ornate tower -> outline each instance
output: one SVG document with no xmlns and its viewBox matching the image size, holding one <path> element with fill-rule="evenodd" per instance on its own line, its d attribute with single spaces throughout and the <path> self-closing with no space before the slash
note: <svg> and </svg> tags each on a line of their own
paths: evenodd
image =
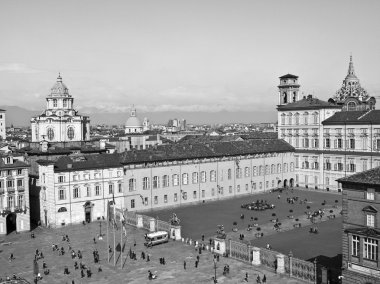
<svg viewBox="0 0 380 284">
<path fill-rule="evenodd" d="M 279 77 L 280 81 L 280 84 L 278 85 L 279 93 L 279 105 L 284 105 L 290 103 L 295 102 L 299 100 L 299 90 L 300 86 L 298 83 L 298 76 L 297 76 L 290 74 L 286 74 L 286 75 Z"/>
</svg>

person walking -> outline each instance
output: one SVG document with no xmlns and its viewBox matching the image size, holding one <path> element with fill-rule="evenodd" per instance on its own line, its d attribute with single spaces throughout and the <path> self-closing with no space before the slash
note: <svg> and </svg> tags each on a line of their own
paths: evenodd
<svg viewBox="0 0 380 284">
<path fill-rule="evenodd" d="M 186 270 L 186 261 L 184 261 L 183 266 L 184 266 L 184 270 Z"/>
<path fill-rule="evenodd" d="M 262 283 L 266 283 L 266 275 L 264 274 L 262 279 Z"/>
</svg>

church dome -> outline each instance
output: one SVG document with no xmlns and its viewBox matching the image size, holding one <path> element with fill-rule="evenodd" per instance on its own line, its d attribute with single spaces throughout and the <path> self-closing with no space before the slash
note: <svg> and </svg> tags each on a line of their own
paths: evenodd
<svg viewBox="0 0 380 284">
<path fill-rule="evenodd" d="M 133 106 L 130 113 L 130 117 L 127 119 L 125 127 L 128 128 L 142 128 L 143 126 L 143 125 L 139 119 L 137 118 L 136 114 L 136 110 Z"/>
<path fill-rule="evenodd" d="M 132 116 L 127 119 L 126 124 L 125 126 L 128 127 L 141 127 L 143 126 L 141 122 L 137 117 Z"/>
<path fill-rule="evenodd" d="M 66 97 L 70 97 L 67 86 L 62 82 L 62 78 L 59 73 L 59 76 L 57 77 L 57 81 L 51 89 L 51 92 L 49 96 L 54 97 L 59 97 L 61 96 Z"/>
</svg>

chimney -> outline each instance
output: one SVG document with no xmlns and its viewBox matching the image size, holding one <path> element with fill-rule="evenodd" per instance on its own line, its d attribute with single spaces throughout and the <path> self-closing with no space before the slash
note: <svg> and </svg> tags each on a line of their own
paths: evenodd
<svg viewBox="0 0 380 284">
<path fill-rule="evenodd" d="M 307 97 L 307 99 L 311 100 L 312 99 L 312 95 L 310 93 Z"/>
</svg>

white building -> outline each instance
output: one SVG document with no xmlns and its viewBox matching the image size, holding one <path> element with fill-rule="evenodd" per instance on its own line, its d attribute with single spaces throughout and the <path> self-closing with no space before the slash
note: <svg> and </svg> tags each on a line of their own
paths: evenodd
<svg viewBox="0 0 380 284">
<path fill-rule="evenodd" d="M 32 142 L 39 142 L 45 140 L 52 142 L 81 141 L 89 140 L 90 130 L 90 124 L 89 117 L 79 115 L 73 107 L 74 103 L 74 98 L 70 95 L 67 87 L 62 81 L 61 77 L 59 74 L 57 81 L 51 89 L 50 93 L 46 99 L 46 109 L 42 114 L 31 119 L 32 138 Z"/>
<path fill-rule="evenodd" d="M 351 56 L 347 75 L 341 87 L 333 98 L 326 102 L 313 97 L 309 95 L 298 100 L 298 77 L 290 74 L 280 77 L 278 115 L 278 136 L 296 148 L 295 156 L 297 173 L 296 178 L 296 185 L 315 188 L 325 188 L 331 190 L 341 190 L 341 186 L 336 179 L 380 165 L 380 111 L 374 110 L 375 98 L 369 96 L 365 90 L 361 87 L 359 81 L 354 72 L 353 62 Z M 289 102 L 289 94 L 293 95 Z"/>
<path fill-rule="evenodd" d="M 5 140 L 6 138 L 6 117 L 5 113 L 6 111 L 2 109 L 0 109 L 0 135 L 1 139 Z"/>
<path fill-rule="evenodd" d="M 115 200 L 117 207 L 122 207 L 132 211 L 175 206 L 252 194 L 294 184 L 294 148 L 282 140 L 273 139 L 271 140 L 261 140 L 188 144 L 161 145 L 154 149 L 135 151 L 109 155 L 105 154 L 74 160 L 68 157 L 64 157 L 55 162 L 49 161 L 39 161 L 39 177 L 41 188 L 40 201 L 42 224 L 49 224 L 54 226 L 85 221 L 92 221 L 107 215 L 107 201 Z"/>
<path fill-rule="evenodd" d="M 15 157 L 9 154 L 6 154 L 0 157 L 0 235 L 10 234 L 12 231 L 21 232 L 30 230 L 30 217 L 29 194 L 28 172 L 29 166 L 23 160 L 22 156 Z"/>
<path fill-rule="evenodd" d="M 133 106 L 130 113 L 130 117 L 127 120 L 125 126 L 125 134 L 131 134 L 142 133 L 143 131 L 143 125 L 139 119 L 136 114 L 136 110 Z"/>
</svg>

